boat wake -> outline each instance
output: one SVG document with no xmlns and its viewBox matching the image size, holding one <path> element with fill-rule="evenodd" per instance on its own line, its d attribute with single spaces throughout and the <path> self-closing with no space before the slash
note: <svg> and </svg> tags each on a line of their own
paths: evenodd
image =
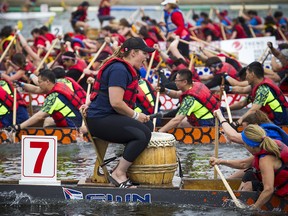
<svg viewBox="0 0 288 216">
<path fill-rule="evenodd" d="M 0 195 L 0 204 L 7 204 L 11 206 L 18 205 L 26 205 L 33 204 L 33 202 L 32 197 L 25 193 L 18 193 L 15 191 L 12 191 L 8 192 L 1 192 Z"/>
</svg>

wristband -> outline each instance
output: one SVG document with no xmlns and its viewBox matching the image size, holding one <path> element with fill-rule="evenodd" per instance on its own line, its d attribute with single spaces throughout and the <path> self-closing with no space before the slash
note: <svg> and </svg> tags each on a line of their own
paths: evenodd
<svg viewBox="0 0 288 216">
<path fill-rule="evenodd" d="M 167 89 L 166 93 L 167 95 L 172 91 L 170 89 Z"/>
<path fill-rule="evenodd" d="M 232 86 L 229 86 L 229 92 L 232 92 Z"/>
<path fill-rule="evenodd" d="M 23 82 L 19 82 L 19 86 L 22 87 L 24 87 L 25 83 Z"/>
<path fill-rule="evenodd" d="M 221 126 L 223 123 L 229 123 L 225 120 L 221 122 L 220 123 Z"/>
<path fill-rule="evenodd" d="M 225 77 L 225 80 L 229 80 L 227 79 L 231 77 L 229 75 L 228 76 L 227 74 Z"/>
<path fill-rule="evenodd" d="M 139 116 L 139 113 L 135 111 L 134 112 L 134 113 L 132 117 L 133 119 L 138 120 Z"/>
<path fill-rule="evenodd" d="M 33 78 L 38 77 L 36 75 L 32 73 L 32 75 L 31 73 L 29 77 L 32 81 Z"/>
</svg>

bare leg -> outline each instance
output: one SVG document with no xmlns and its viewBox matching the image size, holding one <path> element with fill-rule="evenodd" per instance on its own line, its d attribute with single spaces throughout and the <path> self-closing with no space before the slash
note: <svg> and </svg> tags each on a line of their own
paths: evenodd
<svg viewBox="0 0 288 216">
<path fill-rule="evenodd" d="M 244 170 L 239 170 L 235 172 L 227 178 L 230 178 L 228 179 L 238 178 L 242 178 L 243 177 L 245 173 Z"/>
<path fill-rule="evenodd" d="M 253 191 L 252 182 L 250 181 L 247 182 L 243 183 L 245 182 L 241 182 L 241 184 L 239 188 L 239 190 L 244 191 Z"/>
<path fill-rule="evenodd" d="M 55 122 L 52 117 L 49 117 L 45 118 L 43 125 L 44 129 L 46 127 L 56 126 Z"/>
<path fill-rule="evenodd" d="M 113 174 L 111 174 L 114 179 L 119 183 L 121 183 L 127 180 L 128 179 L 126 174 L 128 169 L 132 164 L 133 163 L 126 160 L 122 157 L 119 162 L 119 163 L 115 169 L 112 173 Z"/>
</svg>

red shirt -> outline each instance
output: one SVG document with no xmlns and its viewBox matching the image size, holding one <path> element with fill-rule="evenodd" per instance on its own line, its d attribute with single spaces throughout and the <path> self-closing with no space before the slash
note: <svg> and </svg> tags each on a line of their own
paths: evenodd
<svg viewBox="0 0 288 216">
<path fill-rule="evenodd" d="M 236 39 L 247 38 L 246 32 L 245 31 L 241 25 L 240 24 L 236 24 L 233 28 L 234 29 L 232 30 L 237 32 Z"/>
<path fill-rule="evenodd" d="M 171 21 L 177 26 L 177 28 L 174 32 L 175 34 L 180 36 L 182 38 L 188 35 L 189 35 L 189 31 L 186 29 L 184 19 L 182 13 L 178 11 L 177 11 L 173 13 L 171 17 Z"/>
<path fill-rule="evenodd" d="M 50 43 L 52 43 L 53 40 L 56 39 L 55 35 L 51 33 L 47 32 L 49 33 L 45 33 L 45 36 Z"/>
</svg>

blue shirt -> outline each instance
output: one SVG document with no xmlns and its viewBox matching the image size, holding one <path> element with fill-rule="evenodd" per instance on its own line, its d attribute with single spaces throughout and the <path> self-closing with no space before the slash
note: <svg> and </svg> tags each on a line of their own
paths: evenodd
<svg viewBox="0 0 288 216">
<path fill-rule="evenodd" d="M 122 87 L 125 91 L 127 87 L 132 81 L 132 76 L 131 74 L 123 63 L 119 62 L 115 62 L 110 65 L 104 70 L 102 74 L 100 87 L 100 91 L 96 97 L 91 103 L 88 109 L 87 114 L 88 117 L 104 117 L 111 114 L 115 114 L 117 113 L 113 108 L 110 103 L 109 99 L 108 90 L 109 87 Z"/>
</svg>

